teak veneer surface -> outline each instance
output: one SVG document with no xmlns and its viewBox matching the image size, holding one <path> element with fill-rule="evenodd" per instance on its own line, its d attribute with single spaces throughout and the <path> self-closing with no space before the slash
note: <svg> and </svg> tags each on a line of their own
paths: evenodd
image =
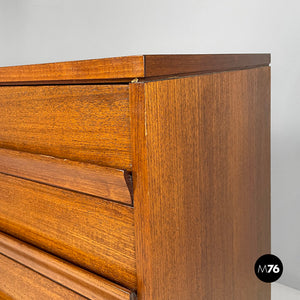
<svg viewBox="0 0 300 300">
<path fill-rule="evenodd" d="M 4 67 L 0 67 L 0 85 L 11 84 L 38 84 L 53 83 L 57 84 L 64 83 L 88 83 L 116 81 L 123 82 L 129 82 L 135 78 L 143 78 L 161 76 L 168 76 L 180 74 L 223 71 L 226 70 L 238 69 L 268 65 L 270 62 L 270 54 L 217 54 L 213 55 L 207 54 L 186 54 L 184 55 L 146 55 L 108 58 L 67 62 L 18 66 Z"/>
<path fill-rule="evenodd" d="M 131 207 L 98 198 L 61 189 L 21 179 L 11 176 L 0 174 L 0 230 L 56 255 L 71 262 L 130 288 L 134 289 L 136 285 L 136 270 L 134 240 L 133 209 Z"/>
<path fill-rule="evenodd" d="M 107 58 L 76 61 L 62 62 L 43 64 L 17 66 L 3 67 L 0 68 L 0 84 L 11 83 L 15 84 L 34 83 L 62 83 L 66 82 L 70 83 L 85 82 L 92 82 L 96 80 L 123 78 L 132 78 L 144 76 L 144 60 L 143 56 L 130 56 L 124 57 Z"/>
<path fill-rule="evenodd" d="M 247 300 L 270 299 L 270 285 L 262 282 L 255 277 L 254 264 L 258 257 L 270 252 L 270 80 L 269 66 L 246 70 L 218 73 L 161 81 L 130 84 L 131 105 L 136 113 L 132 119 L 134 197 L 138 289 L 138 299 L 174 300 L 184 299 L 215 300 L 226 299 Z"/>
<path fill-rule="evenodd" d="M 0 147 L 63 158 L 91 163 L 123 169 L 131 170 L 131 154 L 128 86 L 124 85 L 75 85 L 73 86 L 26 86 L 0 87 Z"/>
<path fill-rule="evenodd" d="M 215 300 L 270 300 L 270 285 L 257 280 L 254 271 L 254 264 L 258 257 L 270 252 L 270 79 L 270 54 L 221 54 L 217 55 L 147 55 L 0 68 L 0 149 L 0 173 L 0 230 L 59 257 L 57 261 L 39 250 L 21 246 L 0 236 L 0 249 L 26 265 L 46 276 L 55 278 L 62 284 L 81 294 L 94 292 L 95 280 L 76 268 L 85 269 L 111 281 L 98 284 L 109 294 L 118 284 L 138 293 L 138 300 L 180 300 L 184 299 Z M 121 184 L 119 175 L 132 173 L 134 205 L 125 201 L 121 191 L 111 186 Z M 126 177 L 126 183 L 130 186 L 131 177 Z M 0 297 L 6 293 L 0 287 Z M 124 193 L 124 176 L 121 185 Z M 61 174 L 55 178 L 55 171 Z M 17 252 L 20 246 L 24 252 Z M 18 271 L 21 278 L 23 271 Z"/>
<path fill-rule="evenodd" d="M 0 232 L 0 253 L 36 272 L 81 295 L 90 299 L 109 300 L 129 300 L 134 298 L 134 294 L 130 291 L 122 287 L 100 277 L 49 254 Z M 37 291 L 35 296 L 40 297 L 39 292 Z M 6 275 L 1 272 L 4 277 Z M 19 277 L 23 277 L 21 273 Z M 14 280 L 9 284 L 13 284 Z"/>
<path fill-rule="evenodd" d="M 86 298 L 58 284 L 22 265 L 0 254 L 0 270 L 1 274 L 0 287 L 0 299 L 7 300 L 37 300 L 42 299 L 47 300 L 66 300 L 64 299 L 73 300 L 82 300 Z"/>
<path fill-rule="evenodd" d="M 131 176 L 126 171 L 84 163 L 59 159 L 52 157 L 4 149 L 0 149 L 0 172 L 5 174 L 12 175 L 32 180 L 59 187 L 81 192 L 92 195 L 132 205 L 131 193 L 132 187 Z"/>
<path fill-rule="evenodd" d="M 145 67 L 146 77 L 167 76 L 184 74 L 203 73 L 218 72 L 228 70 L 242 69 L 247 68 L 253 68 L 259 66 L 267 66 L 270 62 L 270 54 L 204 54 L 202 55 L 145 55 Z"/>
</svg>

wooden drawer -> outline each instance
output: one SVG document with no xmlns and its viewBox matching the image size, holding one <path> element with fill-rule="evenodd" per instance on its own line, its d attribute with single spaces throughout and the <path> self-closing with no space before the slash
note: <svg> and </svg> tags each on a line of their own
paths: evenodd
<svg viewBox="0 0 300 300">
<path fill-rule="evenodd" d="M 62 158 L 87 162 L 131 170 L 130 120 L 129 115 L 129 98 L 128 85 L 65 85 L 63 86 L 22 86 L 0 87 L 0 147 L 37 153 Z"/>
<path fill-rule="evenodd" d="M 134 293 L 127 289 L 60 259 L 7 235 L 0 233 L 0 298 L 3 299 L 18 299 L 16 300 L 33 299 L 85 299 L 120 300 L 133 300 L 135 297 Z"/>
<path fill-rule="evenodd" d="M 270 115 L 270 56 L 266 54 L 227 55 L 150 55 L 0 68 L 0 231 L 27 244 L 17 244 L 0 233 L 0 265 L 0 291 L 18 299 L 22 293 L 30 299 L 38 293 L 38 299 L 48 298 L 45 286 L 54 291 L 50 297 L 75 298 L 72 293 L 91 299 L 119 300 L 132 300 L 136 293 L 139 300 L 224 299 L 270 299 L 270 287 L 253 276 L 253 262 L 262 255 L 270 252 Z M 54 281 L 62 287 L 52 287 Z M 16 293 L 6 292 L 16 287 Z M 27 290 L 31 284 L 34 292 Z"/>
<path fill-rule="evenodd" d="M 6 175 L 0 173 L 0 230 L 28 242 L 76 264 L 131 288 L 136 288 L 136 264 L 135 259 L 134 234 L 133 207 L 116 203 L 99 198 L 54 187 Z"/>
</svg>

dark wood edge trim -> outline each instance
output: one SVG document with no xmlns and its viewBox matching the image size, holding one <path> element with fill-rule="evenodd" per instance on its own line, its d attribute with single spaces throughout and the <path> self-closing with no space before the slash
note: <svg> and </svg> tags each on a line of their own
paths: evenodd
<svg viewBox="0 0 300 300">
<path fill-rule="evenodd" d="M 4 174 L 10 175 L 57 187 L 79 192 L 98 197 L 111 200 L 129 205 L 132 205 L 132 182 L 128 178 L 127 171 L 85 163 L 78 162 L 41 155 L 28 153 L 0 148 L 0 172 Z"/>
<path fill-rule="evenodd" d="M 260 54 L 177 54 L 155 55 L 126 56 L 122 57 L 109 58 L 62 62 L 42 64 L 0 67 L 0 86 L 23 85 L 48 85 L 81 84 L 118 84 L 122 83 L 127 84 L 135 78 L 148 79 L 157 77 L 162 78 L 173 76 L 218 72 L 230 70 L 238 70 L 262 66 L 267 66 L 271 63 L 270 54 L 264 53 Z"/>
<path fill-rule="evenodd" d="M 0 253 L 13 260 L 52 280 L 73 291 L 81 295 L 90 299 L 104 299 L 108 298 L 114 300 L 131 300 L 135 298 L 135 293 L 103 278 L 78 267 L 73 265 L 54 256 L 16 239 L 0 232 Z"/>
<path fill-rule="evenodd" d="M 271 56 L 267 53 L 262 53 L 260 54 L 205 54 L 199 55 L 195 54 L 173 55 L 145 55 L 145 78 L 160 76 L 168 76 L 184 74 L 201 73 L 211 73 L 232 70 L 240 70 L 245 68 L 249 68 L 261 66 L 268 66 L 271 61 Z"/>
</svg>

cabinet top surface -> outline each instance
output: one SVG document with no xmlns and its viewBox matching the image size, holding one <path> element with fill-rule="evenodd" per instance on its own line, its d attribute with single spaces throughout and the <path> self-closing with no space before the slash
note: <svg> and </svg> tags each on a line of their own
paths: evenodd
<svg viewBox="0 0 300 300">
<path fill-rule="evenodd" d="M 53 83 L 57 84 L 64 83 L 76 83 L 129 82 L 136 78 L 152 78 L 201 73 L 207 73 L 241 69 L 270 65 L 270 54 L 174 54 L 172 55 L 148 55 L 130 56 L 72 61 L 42 64 L 0 67 L 0 85 L 33 84 L 42 84 Z"/>
</svg>

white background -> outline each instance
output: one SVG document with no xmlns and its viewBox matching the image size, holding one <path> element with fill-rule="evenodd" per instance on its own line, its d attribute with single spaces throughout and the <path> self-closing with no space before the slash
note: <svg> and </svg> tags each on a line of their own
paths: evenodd
<svg viewBox="0 0 300 300">
<path fill-rule="evenodd" d="M 284 266 L 284 273 L 280 281 L 290 286 L 300 289 L 300 81 L 300 0 L 253 0 L 249 1 L 237 0 L 166 0 L 136 1 L 66 0 L 0 0 L 0 66 L 50 62 L 138 54 L 189 53 L 238 53 L 271 52 L 272 56 L 272 252 L 282 259 Z"/>
</svg>

